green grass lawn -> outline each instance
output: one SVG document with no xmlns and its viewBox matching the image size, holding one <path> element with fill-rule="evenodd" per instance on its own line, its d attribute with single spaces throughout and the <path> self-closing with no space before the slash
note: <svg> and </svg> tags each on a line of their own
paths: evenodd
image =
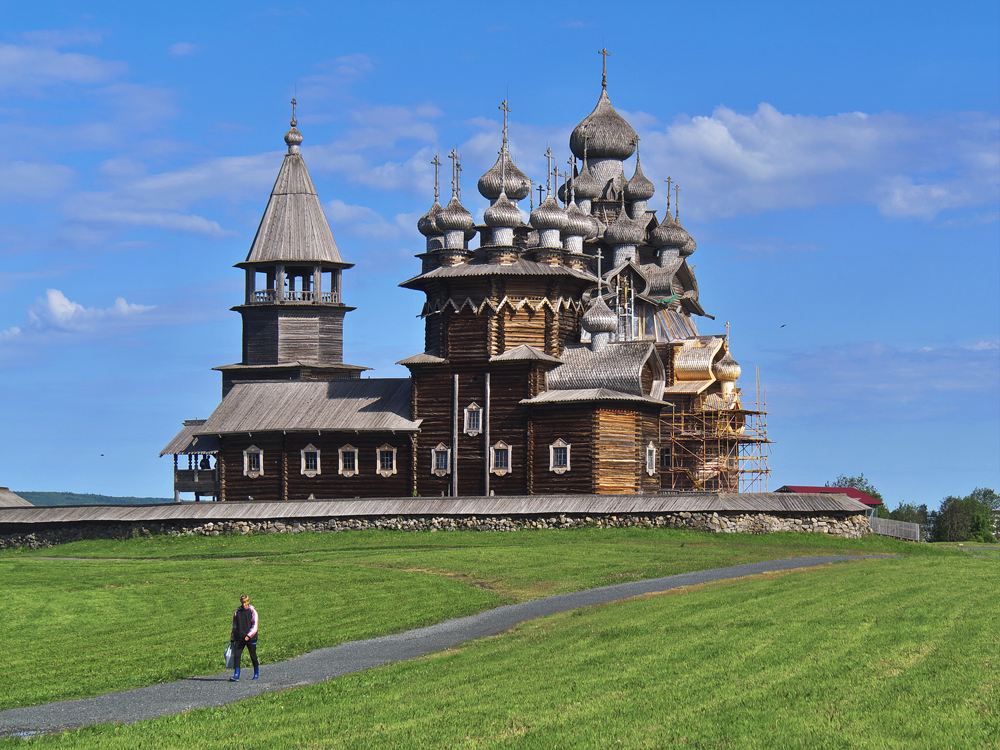
<svg viewBox="0 0 1000 750">
<path fill-rule="evenodd" d="M 861 747 L 831 728 L 829 743 L 817 742 L 823 731 L 867 710 L 887 721 L 903 708 L 885 708 L 883 686 L 898 686 L 933 662 L 938 689 L 932 702 L 904 709 L 947 716 L 996 733 L 997 715 L 980 707 L 996 703 L 998 558 L 976 560 L 966 551 L 873 538 L 850 541 L 809 534 L 715 535 L 676 530 L 576 529 L 506 533 L 363 532 L 235 537 L 157 537 L 119 542 L 80 542 L 46 550 L 1 552 L 0 563 L 4 679 L 0 680 L 0 706 L 6 708 L 101 693 L 218 671 L 237 594 L 248 591 L 262 616 L 261 658 L 265 665 L 321 646 L 408 629 L 519 600 L 596 586 L 752 561 L 810 555 L 892 553 L 908 557 L 744 581 L 557 616 L 459 650 L 217 709 L 125 727 L 83 730 L 38 740 L 75 746 L 136 747 L 237 746 L 248 715 L 275 723 L 275 747 L 504 747 L 604 747 L 603 737 L 621 737 L 625 747 L 658 747 L 682 740 L 734 747 L 798 746 L 789 738 L 810 739 L 800 746 Z M 761 686 L 786 685 L 784 719 L 749 735 L 748 715 L 775 710 L 752 684 L 759 678 Z M 865 719 L 874 739 L 897 736 Z M 45 556 L 100 558 L 82 561 L 38 559 Z M 737 704 L 721 696 L 740 684 Z M 816 690 L 787 701 L 792 694 L 816 683 Z M 991 746 L 966 742 L 959 734 L 953 747 Z M 249 722 L 249 734 L 265 731 L 265 724 Z M 819 704 L 835 697 L 833 715 Z M 579 734 L 564 735 L 568 721 Z M 714 718 L 724 704 L 726 721 Z"/>
<path fill-rule="evenodd" d="M 116 748 L 258 747 L 287 748 L 652 748 L 675 747 L 752 748 L 991 748 L 1000 745 L 1000 664 L 996 584 L 1000 570 L 995 562 L 958 556 L 915 557 L 857 562 L 716 583 L 562 614 L 524 624 L 506 634 L 419 659 L 343 677 L 330 682 L 128 726 L 105 725 L 29 740 L 29 746 Z M 8 740 L 0 746 L 23 747 L 24 740 Z"/>
</svg>

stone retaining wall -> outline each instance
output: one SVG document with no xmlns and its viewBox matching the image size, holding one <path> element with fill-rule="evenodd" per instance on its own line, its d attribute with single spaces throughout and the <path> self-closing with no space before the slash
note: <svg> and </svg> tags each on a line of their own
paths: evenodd
<svg viewBox="0 0 1000 750">
<path fill-rule="evenodd" d="M 517 531 L 525 529 L 564 529 L 587 526 L 602 528 L 642 527 L 651 528 L 686 528 L 714 533 L 739 533 L 762 534 L 781 531 L 822 533 L 849 539 L 861 538 L 873 533 L 866 515 L 837 514 L 801 516 L 791 514 L 680 512 L 656 515 L 644 514 L 593 516 L 566 515 L 467 517 L 446 516 L 434 517 L 403 516 L 266 521 L 231 521 L 184 525 L 180 523 L 149 523 L 143 524 L 101 523 L 41 525 L 29 530 L 0 529 L 0 549 L 13 547 L 44 548 L 67 542 L 89 539 L 124 539 L 155 535 L 186 536 L 194 535 L 207 536 L 314 532 L 323 533 L 378 529 L 436 532 L 458 530 L 494 531 Z"/>
</svg>

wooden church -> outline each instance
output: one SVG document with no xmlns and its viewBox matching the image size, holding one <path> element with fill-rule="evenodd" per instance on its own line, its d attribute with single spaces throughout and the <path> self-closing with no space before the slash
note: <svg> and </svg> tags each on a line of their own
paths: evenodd
<svg viewBox="0 0 1000 750">
<path fill-rule="evenodd" d="M 376 497 L 650 493 L 685 490 L 729 492 L 767 488 L 763 412 L 744 402 L 727 336 L 700 336 L 692 316 L 706 316 L 689 259 L 697 245 L 681 225 L 676 200 L 671 214 L 669 179 L 664 217 L 648 206 L 656 191 L 640 164 L 637 134 L 610 103 L 605 75 L 596 107 L 572 132 L 566 173 L 549 167 L 547 196 L 525 216 L 519 204 L 531 195 L 532 182 L 515 164 L 508 149 L 506 113 L 497 163 L 478 180 L 478 191 L 491 202 L 480 225 L 461 202 L 459 154 L 452 152 L 452 195 L 442 208 L 435 179 L 435 203 L 416 225 L 425 240 L 418 273 L 400 285 L 422 294 L 423 350 L 398 362 L 410 370 L 409 379 L 362 379 L 363 367 L 343 363 L 344 300 L 342 272 L 352 267 L 341 256 L 299 149 L 303 139 L 294 119 L 285 139 L 288 149 L 246 261 L 237 264 L 247 277 L 243 303 L 233 308 L 243 317 L 242 362 L 222 366 L 222 402 L 207 420 L 189 420 L 162 453 L 174 455 L 175 492 L 232 501 Z"/>
</svg>

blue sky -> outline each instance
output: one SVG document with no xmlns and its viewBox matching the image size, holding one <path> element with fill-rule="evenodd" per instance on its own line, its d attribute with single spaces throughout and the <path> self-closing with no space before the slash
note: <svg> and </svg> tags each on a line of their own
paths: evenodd
<svg viewBox="0 0 1000 750">
<path fill-rule="evenodd" d="M 231 266 L 245 257 L 282 157 L 292 95 L 296 93 L 303 152 L 344 259 L 357 265 L 344 275 L 345 301 L 357 307 L 346 319 L 345 361 L 374 367 L 374 376 L 406 375 L 391 363 L 422 350 L 419 295 L 396 286 L 417 272 L 422 240 L 414 223 L 432 202 L 432 157 L 456 147 L 463 156 L 465 204 L 482 214 L 475 181 L 496 159 L 501 99 L 511 101 L 511 146 L 517 165 L 536 181 L 543 175 L 545 146 L 567 158 L 569 130 L 593 108 L 600 90 L 601 46 L 609 48 L 609 95 L 640 135 L 644 172 L 659 185 L 669 175 L 681 185 L 681 219 L 699 243 L 694 262 L 705 309 L 717 319 L 698 321 L 702 333 L 722 333 L 728 319 L 744 391 L 753 391 L 756 367 L 768 399 L 772 489 L 783 484 L 820 484 L 842 473 L 867 475 L 894 508 L 899 502 L 929 503 L 985 485 L 1000 490 L 1000 11 L 996 3 L 631 3 L 609 13 L 607 3 L 189 3 L 16 3 L 0 0 L 0 484 L 16 489 L 164 496 L 171 494 L 170 459 L 156 456 L 186 418 L 206 417 L 220 400 L 220 376 L 209 368 L 239 361 L 241 272 Z M 663 215 L 663 190 L 650 203 Z"/>
</svg>

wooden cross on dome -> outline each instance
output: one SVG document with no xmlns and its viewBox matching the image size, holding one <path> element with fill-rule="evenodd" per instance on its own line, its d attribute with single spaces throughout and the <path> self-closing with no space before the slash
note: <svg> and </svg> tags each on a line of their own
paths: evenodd
<svg viewBox="0 0 1000 750">
<path fill-rule="evenodd" d="M 436 203 L 439 199 L 439 168 L 441 164 L 438 153 L 431 162 L 434 167 L 434 197 Z"/>
<path fill-rule="evenodd" d="M 290 123 L 291 127 L 296 127 L 297 121 L 295 111 L 296 106 L 297 102 L 294 96 L 291 101 L 292 109 L 292 117 Z"/>
<path fill-rule="evenodd" d="M 671 205 L 671 191 L 672 179 L 669 175 L 665 181 L 668 185 L 667 194 L 667 214 L 669 217 Z"/>
<path fill-rule="evenodd" d="M 544 154 L 547 160 L 547 194 L 551 194 L 551 181 L 553 166 L 552 168 L 552 163 L 553 155 L 549 146 Z"/>
<path fill-rule="evenodd" d="M 607 83 L 606 70 L 607 57 L 611 54 L 606 50 L 606 46 L 597 52 L 603 56 L 602 67 L 603 67 L 602 76 L 602 87 L 606 88 Z"/>
<path fill-rule="evenodd" d="M 503 111 L 503 141 L 506 145 L 507 141 L 508 124 L 507 119 L 508 113 L 512 111 L 509 107 L 506 99 L 504 99 L 502 103 L 498 108 Z"/>
</svg>

